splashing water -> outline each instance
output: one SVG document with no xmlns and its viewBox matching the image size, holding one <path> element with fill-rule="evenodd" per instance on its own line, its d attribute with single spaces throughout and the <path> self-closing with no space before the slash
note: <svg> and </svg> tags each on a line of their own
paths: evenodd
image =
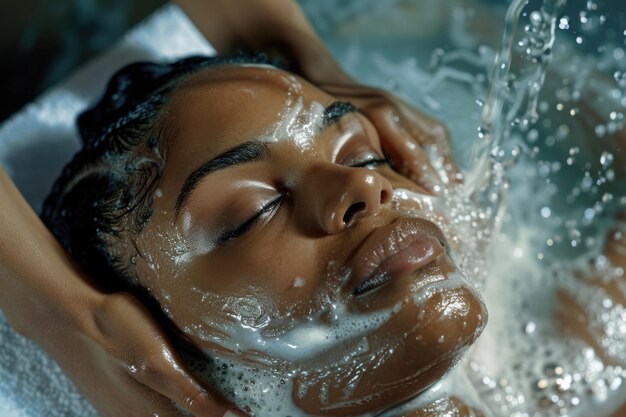
<svg viewBox="0 0 626 417">
<path fill-rule="evenodd" d="M 568 247 L 594 246 L 583 234 L 582 225 L 596 224 L 621 195 L 606 191 L 615 175 L 615 155 L 605 148 L 597 158 L 598 172 L 584 159 L 580 144 L 570 143 L 566 159 L 559 160 L 552 146 L 572 139 L 574 128 L 548 111 L 551 107 L 567 117 L 579 115 L 576 94 L 582 90 L 579 81 L 586 76 L 582 62 L 556 69 L 549 63 L 572 53 L 572 48 L 558 52 L 557 31 L 574 25 L 573 20 L 561 15 L 568 5 L 562 0 L 545 0 L 538 8 L 526 0 L 514 0 L 506 15 L 502 49 L 496 55 L 485 100 L 480 100 L 482 114 L 477 122 L 479 129 L 463 194 L 447 196 L 453 222 L 445 234 L 470 235 L 463 243 L 467 246 L 459 261 L 462 267 L 484 290 L 492 320 L 481 340 L 462 368 L 464 389 L 449 383 L 446 389 L 433 389 L 444 396 L 454 394 L 497 417 L 609 415 L 623 391 L 626 356 L 626 316 L 622 302 L 607 290 L 590 284 L 592 279 L 574 280 L 575 273 L 586 277 L 594 275 L 599 282 L 622 283 L 620 290 L 624 298 L 623 272 L 595 253 L 593 267 L 588 266 L 588 256 L 572 262 L 570 257 L 558 258 L 553 248 L 566 243 Z M 260 368 L 246 373 L 234 363 L 217 359 L 213 363 L 197 362 L 198 371 L 207 373 L 215 384 L 228 387 L 227 396 L 252 398 L 247 410 L 263 410 L 273 415 L 302 414 L 288 400 L 293 387 L 288 379 Z M 437 84 L 448 80 L 475 85 L 481 84 L 480 78 L 454 67 L 454 62 L 478 66 L 494 61 L 487 47 L 478 47 L 478 57 L 466 51 L 436 52 L 432 65 L 434 74 L 421 72 L 414 60 L 401 65 L 390 64 L 382 58 L 369 56 L 367 61 L 392 74 L 396 81 L 382 85 L 400 91 L 404 88 L 397 80 L 402 79 L 414 82 L 406 88 L 418 88 L 420 103 L 434 111 L 446 107 L 437 103 Z M 589 328 L 598 346 L 563 334 L 554 318 L 561 294 L 583 306 L 589 321 Z M 558 182 L 555 174 L 579 165 L 585 173 L 575 172 L 576 184 L 569 187 L 573 201 L 586 192 L 592 198 L 601 196 L 598 202 L 585 207 L 581 221 L 563 212 L 555 201 L 568 186 Z M 598 138 L 619 130 L 623 112 L 611 108 L 607 123 L 598 123 L 593 130 Z M 583 26 L 595 18 L 601 21 L 597 3 L 588 2 L 585 13 L 577 16 Z M 624 69 L 608 56 L 605 68 L 614 69 L 616 83 L 624 82 Z M 247 305 L 251 327 L 264 323 L 256 305 Z M 491 268 L 481 255 L 493 240 L 494 261 Z M 560 80 L 570 80 L 563 86 L 549 86 L 549 70 Z M 368 345 L 354 346 L 354 356 L 367 351 Z M 398 199 L 411 199 L 415 197 L 398 189 Z M 610 88 L 606 94 L 621 100 L 623 95 Z M 612 58 L 620 59 L 619 47 L 611 48 Z M 553 95 L 559 102 L 552 107 L 546 95 Z M 544 141 L 548 154 L 535 145 Z M 581 73 L 577 76 L 568 74 L 568 68 Z M 460 21 L 460 13 L 453 13 L 453 21 Z M 386 318 L 375 317 L 374 326 Z M 505 232 L 501 235 L 495 233 L 501 226 Z M 306 386 L 297 393 L 306 394 Z"/>
<path fill-rule="evenodd" d="M 592 236 L 586 239 L 588 254 L 570 262 L 556 259 L 550 262 L 536 263 L 545 259 L 545 254 L 532 246 L 533 228 L 522 229 L 516 224 L 517 239 L 500 236 L 499 242 L 514 255 L 508 262 L 494 263 L 487 285 L 487 299 L 495 324 L 487 331 L 468 365 L 469 374 L 485 408 L 500 416 L 610 415 L 624 400 L 622 382 L 626 375 L 623 366 L 626 361 L 626 316 L 623 304 L 624 290 L 623 268 L 609 265 Z M 557 23 L 561 29 L 567 29 L 569 19 L 560 15 L 566 6 L 566 1 L 544 1 L 539 10 L 525 12 L 528 1 L 513 1 L 506 15 L 502 50 L 497 54 L 491 74 L 491 85 L 483 106 L 477 142 L 473 149 L 472 162 L 465 189 L 472 202 L 482 207 L 492 207 L 496 227 L 504 214 L 504 194 L 508 188 L 514 193 L 527 187 L 514 182 L 509 186 L 507 175 L 511 162 L 521 155 L 519 133 L 527 131 L 530 143 L 537 141 L 539 129 L 550 127 L 551 121 L 546 114 L 547 101 L 539 101 L 553 55 Z M 547 203 L 536 211 L 545 219 L 552 217 L 566 226 L 571 247 L 582 245 L 583 237 L 579 224 L 593 225 L 596 214 L 605 211 L 614 195 L 607 191 L 592 207 L 584 210 L 582 222 L 572 218 L 555 216 Z M 569 116 L 576 117 L 580 111 L 574 103 L 584 103 L 580 98 L 588 82 L 584 78 L 590 76 L 588 66 L 580 66 L 582 77 L 556 70 L 564 85 L 571 83 L 576 87 L 559 89 L 554 94 L 562 101 L 555 106 L 561 112 L 566 101 L 572 101 Z M 605 149 L 599 158 L 600 168 L 596 179 L 590 172 L 591 162 L 586 162 L 580 188 L 575 186 L 573 195 L 578 196 L 581 192 L 598 193 L 598 188 L 615 179 L 614 171 L 606 168 L 613 163 L 614 155 Z M 556 195 L 557 186 L 550 183 L 550 172 L 558 171 L 561 163 L 538 161 L 536 169 Z M 555 136 L 546 136 L 546 146 L 553 146 L 556 138 L 567 139 L 570 125 L 564 123 L 557 127 Z M 572 146 L 565 163 L 572 166 L 580 153 L 580 147 Z M 516 41 L 522 15 L 528 19 L 520 39 Z M 571 322 L 577 321 L 590 336 L 586 340 Z M 505 337 L 502 348 L 493 348 L 493 337 Z M 581 23 L 587 23 L 592 18 L 584 11 L 579 14 Z M 597 137 L 606 132 L 601 123 L 594 128 Z M 494 249 L 496 256 L 507 259 L 501 246 Z M 502 310 L 502 305 L 489 305 L 490 297 L 514 312 Z M 619 111 L 608 112 L 609 120 L 618 119 Z M 588 1 L 587 10 L 598 10 L 598 4 Z M 541 151 L 535 146 L 530 153 L 531 160 Z M 511 276 L 506 284 L 496 281 L 504 275 Z M 611 93 L 615 99 L 623 94 L 614 88 Z M 555 239 L 546 239 L 548 247 L 554 246 Z M 516 60 L 526 60 L 526 66 L 516 65 Z M 507 160 L 507 147 L 511 148 L 511 159 Z M 576 43 L 581 45 L 583 37 L 577 36 Z M 536 259 L 529 258 L 532 253 L 538 254 Z M 613 126 L 613 134 L 621 129 Z M 596 224 L 596 236 L 601 228 Z"/>
<path fill-rule="evenodd" d="M 466 195 L 478 207 L 487 208 L 493 220 L 492 225 L 484 224 L 488 229 L 496 228 L 503 215 L 504 204 L 503 200 L 508 184 L 506 177 L 506 168 L 518 158 L 521 149 L 514 147 L 510 152 L 511 159 L 507 161 L 507 154 L 503 147 L 510 137 L 514 126 L 536 122 L 538 118 L 537 105 L 540 92 L 545 80 L 547 66 L 552 58 L 552 48 L 555 38 L 556 21 L 559 13 L 565 5 L 565 0 L 554 0 L 544 1 L 539 11 L 533 11 L 530 15 L 530 22 L 525 28 L 526 35 L 517 43 L 525 48 L 524 52 L 533 67 L 515 70 L 513 66 L 514 48 L 521 15 L 529 0 L 514 0 L 506 13 L 502 47 L 493 64 L 490 77 L 490 89 L 483 103 L 478 136 L 472 151 L 472 161 L 465 180 Z M 526 100 L 526 109 L 522 108 Z"/>
<path fill-rule="evenodd" d="M 480 134 L 469 156 L 464 199 L 484 218 L 464 224 L 466 230 L 493 232 L 501 227 L 503 233 L 491 236 L 485 243 L 495 239 L 493 263 L 483 286 L 491 321 L 464 368 L 478 398 L 475 405 L 497 417 L 611 415 L 626 397 L 622 381 L 626 378 L 626 287 L 623 268 L 612 264 L 602 252 L 603 235 L 614 222 L 615 214 L 626 209 L 626 192 L 623 163 L 618 166 L 619 153 L 613 142 L 623 129 L 626 104 L 626 73 L 624 15 L 615 1 L 523 1 L 514 0 L 507 11 L 501 48 L 494 54 L 490 42 L 470 28 L 477 22 L 483 28 L 490 26 L 489 10 L 476 1 L 464 7 L 452 2 L 416 2 L 413 10 L 404 1 L 400 12 L 386 18 L 394 27 L 415 26 L 419 29 L 400 32 L 380 49 L 391 48 L 394 42 L 417 34 L 424 49 L 434 49 L 427 72 L 418 60 L 429 63 L 428 55 L 399 59 L 390 52 L 370 52 L 353 41 L 342 55 L 340 41 L 337 53 L 362 80 L 397 92 L 448 123 L 453 137 L 465 137 L 472 125 L 457 116 L 469 112 L 459 103 L 481 94 L 485 99 L 475 100 L 483 112 L 474 119 Z M 584 340 L 568 332 L 560 321 L 585 318 L 590 337 Z M 361 23 L 366 34 L 389 11 L 385 11 Z M 609 241 L 624 242 L 624 223 L 608 235 Z M 438 24 L 452 41 L 436 36 Z M 464 156 L 468 141 L 455 152 Z M 466 87 L 471 93 L 464 97 L 459 87 Z M 487 94 L 481 89 L 489 78 Z"/>
</svg>

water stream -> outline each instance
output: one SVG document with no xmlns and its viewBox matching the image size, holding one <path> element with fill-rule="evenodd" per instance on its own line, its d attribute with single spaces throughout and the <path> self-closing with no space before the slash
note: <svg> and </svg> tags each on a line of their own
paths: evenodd
<svg viewBox="0 0 626 417">
<path fill-rule="evenodd" d="M 435 396 L 457 394 L 493 417 L 611 416 L 626 398 L 624 379 L 626 375 L 626 290 L 623 267 L 611 264 L 603 252 L 605 239 L 622 239 L 626 231 L 606 232 L 615 225 L 615 214 L 626 209 L 626 174 L 616 142 L 623 133 L 626 104 L 625 8 L 613 1 L 549 0 L 513 0 L 507 9 L 502 30 L 489 33 L 488 27 L 498 28 L 497 15 L 481 2 L 413 2 L 389 2 L 400 6 L 378 11 L 373 18 L 363 18 L 361 30 L 368 34 L 381 20 L 398 29 L 412 20 L 414 29 L 398 30 L 385 41 L 364 34 L 365 43 L 346 39 L 359 31 L 359 23 L 339 24 L 334 36 L 346 36 L 344 42 L 334 40 L 335 53 L 363 81 L 391 89 L 445 122 L 451 131 L 456 154 L 466 173 L 465 194 L 469 205 L 476 207 L 482 217 L 472 225 L 476 231 L 492 233 L 483 242 L 492 242 L 489 269 L 481 283 L 490 314 L 490 322 L 462 369 L 464 376 L 435 387 Z M 571 322 L 582 322 L 590 337 L 582 338 L 571 329 Z M 419 38 L 419 48 L 402 47 L 403 40 Z M 467 132 L 478 125 L 478 137 L 472 146 Z M 378 50 L 367 45 L 379 42 Z M 479 109 L 467 104 L 475 100 Z M 430 48 L 432 54 L 420 52 Z"/>
<path fill-rule="evenodd" d="M 484 288 L 492 320 L 467 367 L 484 408 L 496 416 L 609 416 L 623 402 L 626 353 L 626 323 L 623 269 L 608 262 L 601 249 L 606 226 L 619 208 L 611 203 L 615 196 L 624 195 L 624 174 L 612 170 L 614 155 L 608 150 L 614 145 L 609 142 L 593 145 L 603 148 L 598 159 L 580 150 L 587 145 L 567 136 L 574 126 L 584 129 L 584 107 L 590 97 L 609 92 L 608 83 L 602 85 L 598 63 L 564 59 L 564 53 L 578 53 L 572 46 L 560 46 L 559 68 L 548 68 L 555 54 L 556 28 L 567 29 L 570 19 L 562 14 L 567 2 L 548 0 L 539 5 L 523 0 L 514 0 L 507 11 L 501 50 L 497 53 L 491 72 L 489 89 L 484 102 L 466 185 L 469 198 L 480 206 L 491 207 L 496 227 L 505 216 L 509 221 L 504 233 L 495 238 L 494 261 Z M 563 211 L 556 199 L 569 187 L 552 179 L 561 165 L 576 166 L 576 158 L 582 159 L 582 167 L 566 200 L 571 203 L 581 195 L 592 201 L 582 214 Z M 610 105 L 604 100 L 605 122 L 582 131 L 579 139 L 592 143 L 612 120 L 623 121 L 623 103 Z M 558 140 L 572 142 L 564 160 L 545 161 L 546 150 L 532 145 L 542 136 L 548 148 Z M 583 25 L 595 18 L 599 27 L 607 18 L 600 13 L 602 4 L 588 1 L 577 17 Z M 524 159 L 516 170 L 526 170 L 526 175 L 508 180 L 509 168 L 520 156 Z M 541 243 L 540 220 L 549 218 L 552 222 L 548 229 L 554 234 Z M 548 110 L 550 98 L 556 98 L 556 112 L 568 110 L 572 119 L 566 121 Z M 531 214 L 518 206 L 528 204 L 528 198 L 540 200 L 543 204 Z M 543 89 L 549 70 L 564 86 Z M 624 93 L 615 84 L 610 94 L 618 100 Z M 623 123 L 612 123 L 612 134 L 623 128 Z M 575 41 L 579 46 L 586 38 L 577 35 Z M 613 51 L 614 58 L 620 58 L 620 47 Z M 561 243 L 561 251 L 553 250 L 556 241 Z M 539 174 L 539 178 L 529 178 L 532 171 Z M 612 285 L 622 289 L 611 291 Z"/>
</svg>

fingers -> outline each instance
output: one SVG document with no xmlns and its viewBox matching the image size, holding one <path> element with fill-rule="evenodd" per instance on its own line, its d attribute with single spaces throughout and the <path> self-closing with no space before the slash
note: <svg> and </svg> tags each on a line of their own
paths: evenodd
<svg viewBox="0 0 626 417">
<path fill-rule="evenodd" d="M 107 295 L 97 315 L 96 322 L 102 338 L 101 344 L 109 346 L 109 352 L 127 372 L 128 377 L 155 393 L 173 402 L 196 417 L 222 417 L 229 409 L 228 405 L 222 400 L 209 392 L 196 381 L 173 348 L 162 329 L 142 304 L 129 293 L 121 292 Z"/>
<path fill-rule="evenodd" d="M 462 177 L 452 155 L 447 130 L 443 124 L 421 112 L 414 109 L 399 99 L 381 90 L 355 85 L 324 85 L 323 89 L 339 98 L 351 101 L 369 118 L 379 132 L 384 150 L 392 157 L 398 171 L 421 185 L 429 191 L 435 193 L 441 192 L 444 185 L 456 185 L 462 183 Z"/>
<path fill-rule="evenodd" d="M 191 414 L 196 417 L 221 417 L 228 411 L 228 407 L 222 400 L 211 394 L 198 383 L 192 376 L 173 349 L 168 341 L 162 340 L 158 346 L 158 350 L 151 353 L 140 371 L 133 375 L 137 381 L 154 391 L 169 399 Z"/>
<path fill-rule="evenodd" d="M 384 135 L 383 142 L 393 147 L 398 152 L 397 156 L 410 171 L 402 173 L 411 175 L 408 177 L 416 181 L 426 181 L 427 189 L 441 191 L 443 187 L 453 184 L 461 184 L 462 177 L 452 155 L 450 148 L 447 130 L 443 124 L 415 110 L 400 102 L 394 107 L 387 105 L 374 111 L 365 110 L 365 112 L 376 125 L 380 132 Z M 381 114 L 382 120 L 378 120 Z M 413 160 L 405 158 L 414 158 Z"/>
<path fill-rule="evenodd" d="M 462 181 L 462 177 L 451 151 L 448 131 L 444 124 L 406 105 L 399 108 L 405 120 L 403 124 L 410 132 L 417 142 L 421 144 L 427 152 L 430 152 L 429 159 L 435 168 L 445 184 L 460 184 Z"/>
<path fill-rule="evenodd" d="M 188 416 L 187 412 L 182 411 L 177 409 L 167 398 L 161 396 L 156 398 L 152 400 L 151 408 L 152 410 L 150 416 L 153 417 L 181 417 Z"/>
<path fill-rule="evenodd" d="M 413 181 L 419 184 L 432 193 L 437 194 L 441 191 L 442 183 L 424 150 L 414 140 L 404 128 L 398 123 L 396 114 L 388 108 L 384 109 L 378 109 L 367 113 L 370 118 L 378 130 L 384 150 L 391 158 L 397 171 Z"/>
<path fill-rule="evenodd" d="M 213 414 L 196 414 L 192 413 L 187 410 L 180 410 L 165 397 L 161 397 L 153 401 L 151 417 L 188 417 L 190 416 L 195 417 L 207 415 L 218 417 L 248 417 L 240 411 L 233 409 L 229 409 L 223 413 Z"/>
<path fill-rule="evenodd" d="M 155 392 L 167 399 L 170 404 L 173 402 L 186 412 L 195 417 L 246 417 L 239 411 L 231 408 L 220 398 L 211 394 L 194 379 L 180 359 L 173 351 L 169 344 L 164 341 L 161 353 L 148 360 L 148 364 L 135 376 L 136 380 Z M 181 416 L 187 414 L 182 414 L 178 411 L 171 411 L 173 416 Z"/>
</svg>

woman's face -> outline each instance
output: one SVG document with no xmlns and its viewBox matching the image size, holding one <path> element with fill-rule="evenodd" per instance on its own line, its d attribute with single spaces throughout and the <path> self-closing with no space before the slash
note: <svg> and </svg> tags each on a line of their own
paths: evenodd
<svg viewBox="0 0 626 417">
<path fill-rule="evenodd" d="M 154 217 L 135 242 L 140 255 L 136 268 L 142 285 L 148 288 L 187 339 L 211 355 L 246 367 L 283 373 L 295 405 L 305 413 L 338 416 L 379 410 L 413 396 L 440 378 L 457 360 L 478 335 L 485 322 L 485 309 L 477 294 L 460 277 L 441 229 L 428 219 L 442 216 L 425 208 L 434 201 L 422 188 L 396 172 L 386 163 L 377 131 L 365 116 L 294 75 L 264 66 L 232 66 L 206 70 L 191 77 L 174 93 L 165 121 L 169 150 L 167 163 L 154 198 Z M 412 199 L 401 198 L 400 189 L 416 193 Z"/>
</svg>

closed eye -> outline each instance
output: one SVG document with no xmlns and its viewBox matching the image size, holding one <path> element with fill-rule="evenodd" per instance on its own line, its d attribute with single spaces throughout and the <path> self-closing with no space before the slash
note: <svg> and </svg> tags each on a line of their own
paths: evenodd
<svg viewBox="0 0 626 417">
<path fill-rule="evenodd" d="M 250 230 L 263 216 L 278 208 L 284 197 L 284 195 L 280 195 L 262 207 L 252 216 L 234 228 L 226 231 L 217 240 L 217 244 L 222 245 L 226 244 L 240 237 Z"/>
<path fill-rule="evenodd" d="M 362 167 L 369 168 L 373 168 L 377 167 L 381 165 L 390 165 L 390 160 L 386 157 L 380 157 L 372 156 L 367 159 L 360 162 L 354 163 L 349 165 L 350 167 L 357 168 Z"/>
</svg>

